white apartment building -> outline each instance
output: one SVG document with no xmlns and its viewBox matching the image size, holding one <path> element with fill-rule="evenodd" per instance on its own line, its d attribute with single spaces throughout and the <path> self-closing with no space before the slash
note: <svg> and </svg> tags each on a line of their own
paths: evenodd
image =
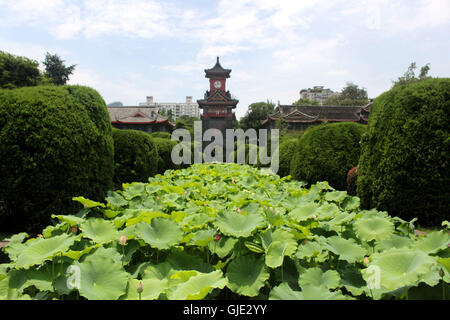
<svg viewBox="0 0 450 320">
<path fill-rule="evenodd" d="M 303 89 L 300 92 L 300 97 L 303 99 L 308 99 L 314 101 L 318 101 L 319 105 L 323 105 L 324 101 L 333 96 L 336 96 L 340 94 L 329 89 L 324 89 L 324 87 L 322 86 L 314 86 L 313 88 Z"/>
<path fill-rule="evenodd" d="M 184 115 L 200 118 L 200 110 L 198 104 L 194 102 L 192 96 L 186 96 L 186 102 L 154 102 L 153 96 L 146 96 L 146 102 L 140 103 L 139 102 L 139 106 L 155 107 L 160 113 L 164 110 L 166 117 L 169 110 L 172 110 L 172 116 L 175 122 L 179 117 Z"/>
</svg>

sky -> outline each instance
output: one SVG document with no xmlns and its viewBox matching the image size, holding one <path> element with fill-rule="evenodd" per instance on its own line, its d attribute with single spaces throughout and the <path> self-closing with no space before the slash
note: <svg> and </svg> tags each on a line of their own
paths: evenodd
<svg viewBox="0 0 450 320">
<path fill-rule="evenodd" d="M 299 90 L 320 85 L 338 92 L 350 81 L 367 90 L 369 97 L 373 98 L 390 89 L 393 82 L 406 71 L 411 62 L 416 61 L 418 68 L 430 63 L 429 75 L 436 77 L 450 77 L 450 0 L 238 0 L 169 0 L 165 1 L 145 0 L 0 0 L 0 50 L 34 59 L 42 64 L 46 52 L 59 55 L 67 65 L 77 64 L 69 83 L 89 86 L 97 90 L 108 104 L 118 100 L 127 105 L 135 105 L 146 100 L 146 96 L 153 96 L 155 102 L 184 102 L 187 95 L 200 100 L 210 85 L 203 70 L 213 67 L 219 55 L 222 67 L 233 70 L 226 87 L 240 101 L 235 111 L 238 118 L 243 117 L 250 103 L 267 100 L 282 104 L 290 104 L 299 99 Z"/>
</svg>

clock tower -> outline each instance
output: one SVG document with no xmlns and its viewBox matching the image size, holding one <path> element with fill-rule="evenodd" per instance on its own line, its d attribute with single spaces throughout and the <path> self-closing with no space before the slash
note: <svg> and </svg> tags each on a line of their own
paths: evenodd
<svg viewBox="0 0 450 320">
<path fill-rule="evenodd" d="M 205 77 L 209 79 L 210 85 L 209 91 L 205 92 L 204 99 L 197 100 L 200 109 L 203 109 L 203 113 L 201 117 L 202 121 L 202 135 L 207 130 L 213 128 L 221 131 L 223 139 L 223 147 L 225 147 L 226 129 L 233 129 L 233 121 L 235 118 L 233 111 L 239 101 L 231 97 L 230 91 L 226 91 L 226 79 L 230 78 L 231 69 L 224 69 L 220 64 L 218 56 L 217 61 L 213 68 L 205 69 Z"/>
</svg>

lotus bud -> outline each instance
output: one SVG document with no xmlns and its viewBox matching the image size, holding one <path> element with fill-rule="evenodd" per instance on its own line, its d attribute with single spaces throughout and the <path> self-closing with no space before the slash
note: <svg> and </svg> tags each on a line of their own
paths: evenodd
<svg viewBox="0 0 450 320">
<path fill-rule="evenodd" d="M 232 181 L 233 185 L 235 182 L 234 178 Z"/>
<path fill-rule="evenodd" d="M 142 281 L 140 281 L 137 288 L 137 291 L 139 294 L 143 292 L 143 286 Z"/>
<path fill-rule="evenodd" d="M 43 238 L 43 235 L 42 234 L 38 234 L 39 239 L 40 238 Z"/>
<path fill-rule="evenodd" d="M 188 192 L 185 190 L 184 193 L 185 197 L 186 196 Z"/>
<path fill-rule="evenodd" d="M 156 196 L 156 200 L 159 200 L 159 196 Z"/>
<path fill-rule="evenodd" d="M 317 217 L 314 213 L 312 216 L 313 219 L 316 219 Z"/>
<path fill-rule="evenodd" d="M 77 232 L 77 227 L 76 226 L 72 226 L 71 229 L 72 233 L 76 234 Z"/>
<path fill-rule="evenodd" d="M 217 242 L 218 241 L 222 238 L 221 237 L 219 234 L 216 234 L 214 240 L 215 241 Z"/>
<path fill-rule="evenodd" d="M 85 209 L 89 208 L 88 207 L 87 203 L 85 203 L 84 206 Z"/>
<path fill-rule="evenodd" d="M 242 212 L 240 208 L 239 209 L 238 207 L 237 212 L 241 214 Z"/>
<path fill-rule="evenodd" d="M 370 261 L 369 260 L 367 256 L 364 258 L 364 264 L 369 264 Z"/>
<path fill-rule="evenodd" d="M 125 235 L 121 235 L 120 239 L 119 241 L 121 245 L 125 246 L 127 244 L 127 240 Z"/>
<path fill-rule="evenodd" d="M 440 277 L 444 277 L 444 270 L 441 268 L 439 271 L 439 273 Z"/>
</svg>

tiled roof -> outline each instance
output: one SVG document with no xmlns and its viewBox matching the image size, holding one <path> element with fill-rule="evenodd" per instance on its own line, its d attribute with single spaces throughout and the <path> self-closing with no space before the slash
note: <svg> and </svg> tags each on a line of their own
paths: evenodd
<svg viewBox="0 0 450 320">
<path fill-rule="evenodd" d="M 112 123 L 126 123 L 143 124 L 158 123 L 167 122 L 171 125 L 174 125 L 169 122 L 167 117 L 161 116 L 154 107 L 128 106 L 123 107 L 108 107 L 108 110 L 110 117 Z"/>
<path fill-rule="evenodd" d="M 285 105 L 278 105 L 274 113 L 268 116 L 268 118 L 262 122 L 263 124 L 271 120 L 276 120 L 281 119 L 286 122 L 312 122 L 323 121 L 336 122 L 340 121 L 359 122 L 360 120 L 367 121 L 370 113 L 370 104 L 363 106 L 307 106 Z"/>
<path fill-rule="evenodd" d="M 230 76 L 231 69 L 225 69 L 220 65 L 219 61 L 219 57 L 217 57 L 217 61 L 214 67 L 209 69 L 205 69 L 205 73 L 206 73 L 205 77 L 207 77 L 207 78 L 216 76 L 221 77 L 229 78 Z"/>
</svg>

